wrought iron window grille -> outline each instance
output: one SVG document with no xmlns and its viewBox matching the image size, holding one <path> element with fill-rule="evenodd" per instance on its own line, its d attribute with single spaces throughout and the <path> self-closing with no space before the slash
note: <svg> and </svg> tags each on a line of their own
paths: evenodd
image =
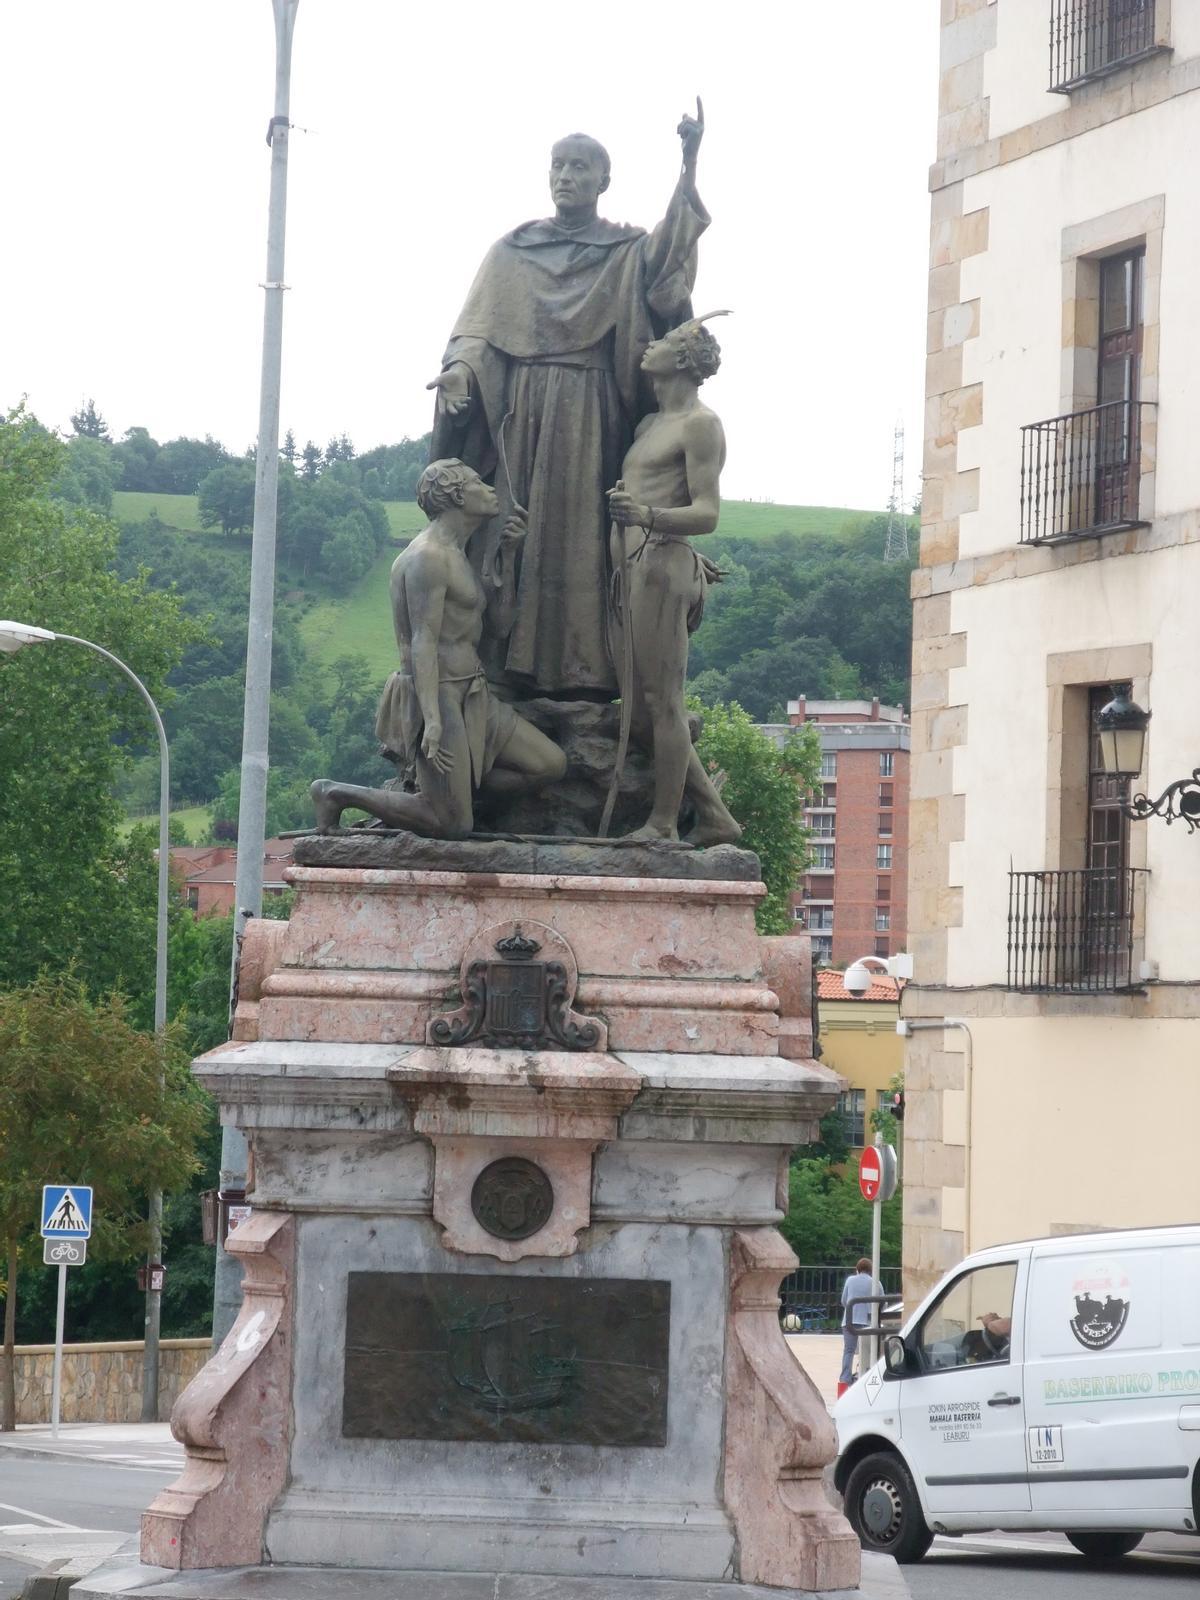
<svg viewBox="0 0 1200 1600">
<path fill-rule="evenodd" d="M 1008 953 L 1007 988 L 1023 991 L 1078 994 L 1124 992 L 1138 987 L 1134 974 L 1135 930 L 1148 869 L 1123 867 L 1118 869 L 1090 868 L 1049 871 L 1009 871 Z"/>
<path fill-rule="evenodd" d="M 1066 93 L 1170 48 L 1158 38 L 1155 0 L 1052 0 L 1050 28 L 1050 92 Z"/>
<path fill-rule="evenodd" d="M 1039 543 L 1144 526 L 1140 513 L 1142 416 L 1154 402 L 1118 400 L 1023 426 L 1020 485 L 1020 543 Z"/>
</svg>

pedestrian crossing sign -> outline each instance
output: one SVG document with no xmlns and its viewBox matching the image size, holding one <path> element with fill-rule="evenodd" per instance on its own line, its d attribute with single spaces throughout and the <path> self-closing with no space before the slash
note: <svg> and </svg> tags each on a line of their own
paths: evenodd
<svg viewBox="0 0 1200 1600">
<path fill-rule="evenodd" d="M 43 1187 L 42 1215 L 40 1232 L 44 1239 L 86 1239 L 91 1236 L 92 1187 L 73 1185 L 48 1185 Z"/>
</svg>

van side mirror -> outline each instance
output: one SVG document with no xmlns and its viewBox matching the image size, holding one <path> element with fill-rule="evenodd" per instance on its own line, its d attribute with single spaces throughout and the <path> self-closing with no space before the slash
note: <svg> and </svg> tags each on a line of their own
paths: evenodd
<svg viewBox="0 0 1200 1600">
<path fill-rule="evenodd" d="M 885 1337 L 883 1344 L 883 1355 L 885 1370 L 889 1376 L 898 1377 L 903 1376 L 909 1369 L 909 1354 L 902 1336 L 894 1334 Z"/>
</svg>

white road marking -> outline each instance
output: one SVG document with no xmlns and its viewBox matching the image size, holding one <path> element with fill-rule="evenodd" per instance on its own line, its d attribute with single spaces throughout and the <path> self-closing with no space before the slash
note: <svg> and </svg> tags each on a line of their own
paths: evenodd
<svg viewBox="0 0 1200 1600">
<path fill-rule="evenodd" d="M 42 1524 L 72 1531 L 80 1531 L 78 1525 L 52 1518 L 18 1506 L 0 1502 L 0 1510 L 15 1512 L 24 1518 L 31 1518 Z"/>
<path fill-rule="evenodd" d="M 1058 1554 L 1079 1559 L 1078 1553 L 1071 1545 L 1050 1540 L 1020 1539 L 1009 1537 L 964 1534 L 958 1537 L 936 1536 L 934 1543 L 936 1549 L 950 1551 L 955 1548 L 1044 1555 Z M 1139 1549 L 1123 1559 L 1127 1561 L 1148 1560 L 1182 1564 L 1195 1567 L 1200 1559 L 1200 1550 L 1196 1556 L 1183 1553 Z"/>
</svg>

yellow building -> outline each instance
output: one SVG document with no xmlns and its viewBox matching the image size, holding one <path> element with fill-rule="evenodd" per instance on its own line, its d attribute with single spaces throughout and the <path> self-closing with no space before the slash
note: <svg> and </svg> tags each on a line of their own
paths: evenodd
<svg viewBox="0 0 1200 1600">
<path fill-rule="evenodd" d="M 895 978 L 874 976 L 865 996 L 852 996 L 845 990 L 842 972 L 823 969 L 816 974 L 821 1061 L 848 1081 L 846 1090 L 838 1101 L 845 1116 L 847 1139 L 855 1153 L 875 1138 L 869 1116 L 881 1103 L 891 1106 L 891 1082 L 903 1067 L 904 1041 L 897 1035 L 896 1024 L 899 1017 L 899 987 Z"/>
</svg>

